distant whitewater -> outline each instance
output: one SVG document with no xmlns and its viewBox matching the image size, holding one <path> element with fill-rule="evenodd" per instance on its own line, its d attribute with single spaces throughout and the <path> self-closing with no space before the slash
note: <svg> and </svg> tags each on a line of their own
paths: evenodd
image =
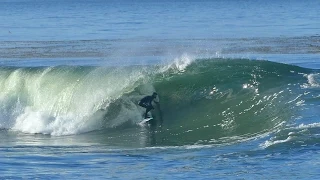
<svg viewBox="0 0 320 180">
<path fill-rule="evenodd" d="M 144 96 L 150 94 L 154 91 L 158 92 L 161 106 L 154 111 L 153 115 L 159 126 L 160 117 L 163 122 L 162 129 L 158 131 L 157 138 L 162 138 L 161 143 L 165 144 L 170 143 L 179 145 L 188 144 L 218 144 L 239 141 L 269 133 L 277 130 L 295 114 L 303 101 L 303 88 L 306 88 L 319 85 L 318 74 L 311 70 L 295 66 L 265 61 L 254 61 L 242 59 L 200 59 L 194 60 L 187 56 L 176 60 L 174 63 L 162 65 L 102 67 L 72 66 L 42 67 L 1 67 L 0 72 L 1 91 L 0 102 L 0 128 L 29 133 L 35 133 L 48 134 L 56 136 L 75 134 L 98 130 L 119 128 L 123 129 L 136 126 L 137 122 L 141 121 L 143 109 L 136 104 Z"/>
</svg>

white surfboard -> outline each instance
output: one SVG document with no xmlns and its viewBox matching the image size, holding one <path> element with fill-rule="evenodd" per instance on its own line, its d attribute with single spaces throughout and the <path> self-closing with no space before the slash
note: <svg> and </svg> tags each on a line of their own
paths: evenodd
<svg viewBox="0 0 320 180">
<path fill-rule="evenodd" d="M 144 119 L 140 122 L 138 123 L 140 126 L 144 126 L 145 125 L 151 120 L 153 120 L 153 118 L 151 117 Z"/>
</svg>

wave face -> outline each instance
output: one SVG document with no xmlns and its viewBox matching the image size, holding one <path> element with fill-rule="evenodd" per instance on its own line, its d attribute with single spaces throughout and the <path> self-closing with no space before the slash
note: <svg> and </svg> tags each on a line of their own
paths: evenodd
<svg viewBox="0 0 320 180">
<path fill-rule="evenodd" d="M 294 66 L 265 61 L 235 60 L 205 60 L 191 63 L 182 73 L 175 73 L 171 74 L 167 72 L 166 77 L 155 84 L 155 88 L 161 95 L 161 106 L 164 113 L 163 117 L 167 124 L 168 133 L 165 129 L 163 134 L 159 133 L 159 140 L 164 142 L 169 141 L 178 144 L 193 143 L 206 144 L 216 144 L 227 143 L 244 140 L 269 133 L 278 130 L 285 123 L 291 120 L 297 113 L 300 104 L 303 100 L 303 91 L 300 87 L 308 81 L 305 76 L 309 70 Z"/>
<path fill-rule="evenodd" d="M 1 67 L 0 72 L 1 89 L 0 102 L 0 128 L 30 133 L 38 133 L 56 135 L 64 135 L 75 134 L 104 129 L 105 132 L 118 130 L 122 132 L 127 129 L 136 128 L 144 110 L 137 106 L 137 102 L 144 96 L 157 90 L 160 100 L 160 104 L 153 113 L 158 125 L 162 124 L 161 128 L 156 125 L 152 134 L 153 142 L 158 145 L 211 144 L 232 143 L 263 135 L 278 130 L 285 123 L 293 119 L 299 112 L 299 108 L 304 100 L 302 86 L 316 84 L 316 82 L 309 83 L 311 70 L 295 66 L 265 61 L 253 61 L 241 59 L 202 59 L 193 61 L 185 60 L 180 63 L 174 63 L 168 66 L 136 66 L 114 67 L 72 67 L 68 66 L 25 68 Z"/>
</svg>

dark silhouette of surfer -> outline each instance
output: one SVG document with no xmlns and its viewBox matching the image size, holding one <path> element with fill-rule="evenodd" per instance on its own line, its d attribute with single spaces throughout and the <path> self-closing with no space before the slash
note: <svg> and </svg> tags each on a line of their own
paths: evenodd
<svg viewBox="0 0 320 180">
<path fill-rule="evenodd" d="M 148 118 L 148 115 L 147 115 L 149 111 L 150 111 L 155 108 L 152 106 L 152 102 L 155 102 L 157 104 L 160 102 L 156 101 L 157 95 L 157 93 L 155 92 L 150 96 L 146 96 L 140 100 L 138 104 L 142 107 L 146 108 L 145 117 L 145 119 Z"/>
</svg>

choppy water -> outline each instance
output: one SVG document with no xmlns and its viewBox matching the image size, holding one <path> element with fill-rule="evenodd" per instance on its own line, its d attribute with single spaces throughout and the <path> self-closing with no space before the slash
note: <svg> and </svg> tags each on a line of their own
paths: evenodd
<svg viewBox="0 0 320 180">
<path fill-rule="evenodd" d="M 319 142 L 320 70 L 319 1 L 307 1 L 179 1 L 95 1 L 55 0 L 46 1 L 28 0 L 2 1 L 0 8 L 0 165 L 1 179 L 181 179 L 315 179 L 319 176 Z M 136 104 L 142 97 L 158 91 L 160 102 L 152 114 L 155 119 L 150 125 L 139 126 L 144 110 Z"/>
</svg>

